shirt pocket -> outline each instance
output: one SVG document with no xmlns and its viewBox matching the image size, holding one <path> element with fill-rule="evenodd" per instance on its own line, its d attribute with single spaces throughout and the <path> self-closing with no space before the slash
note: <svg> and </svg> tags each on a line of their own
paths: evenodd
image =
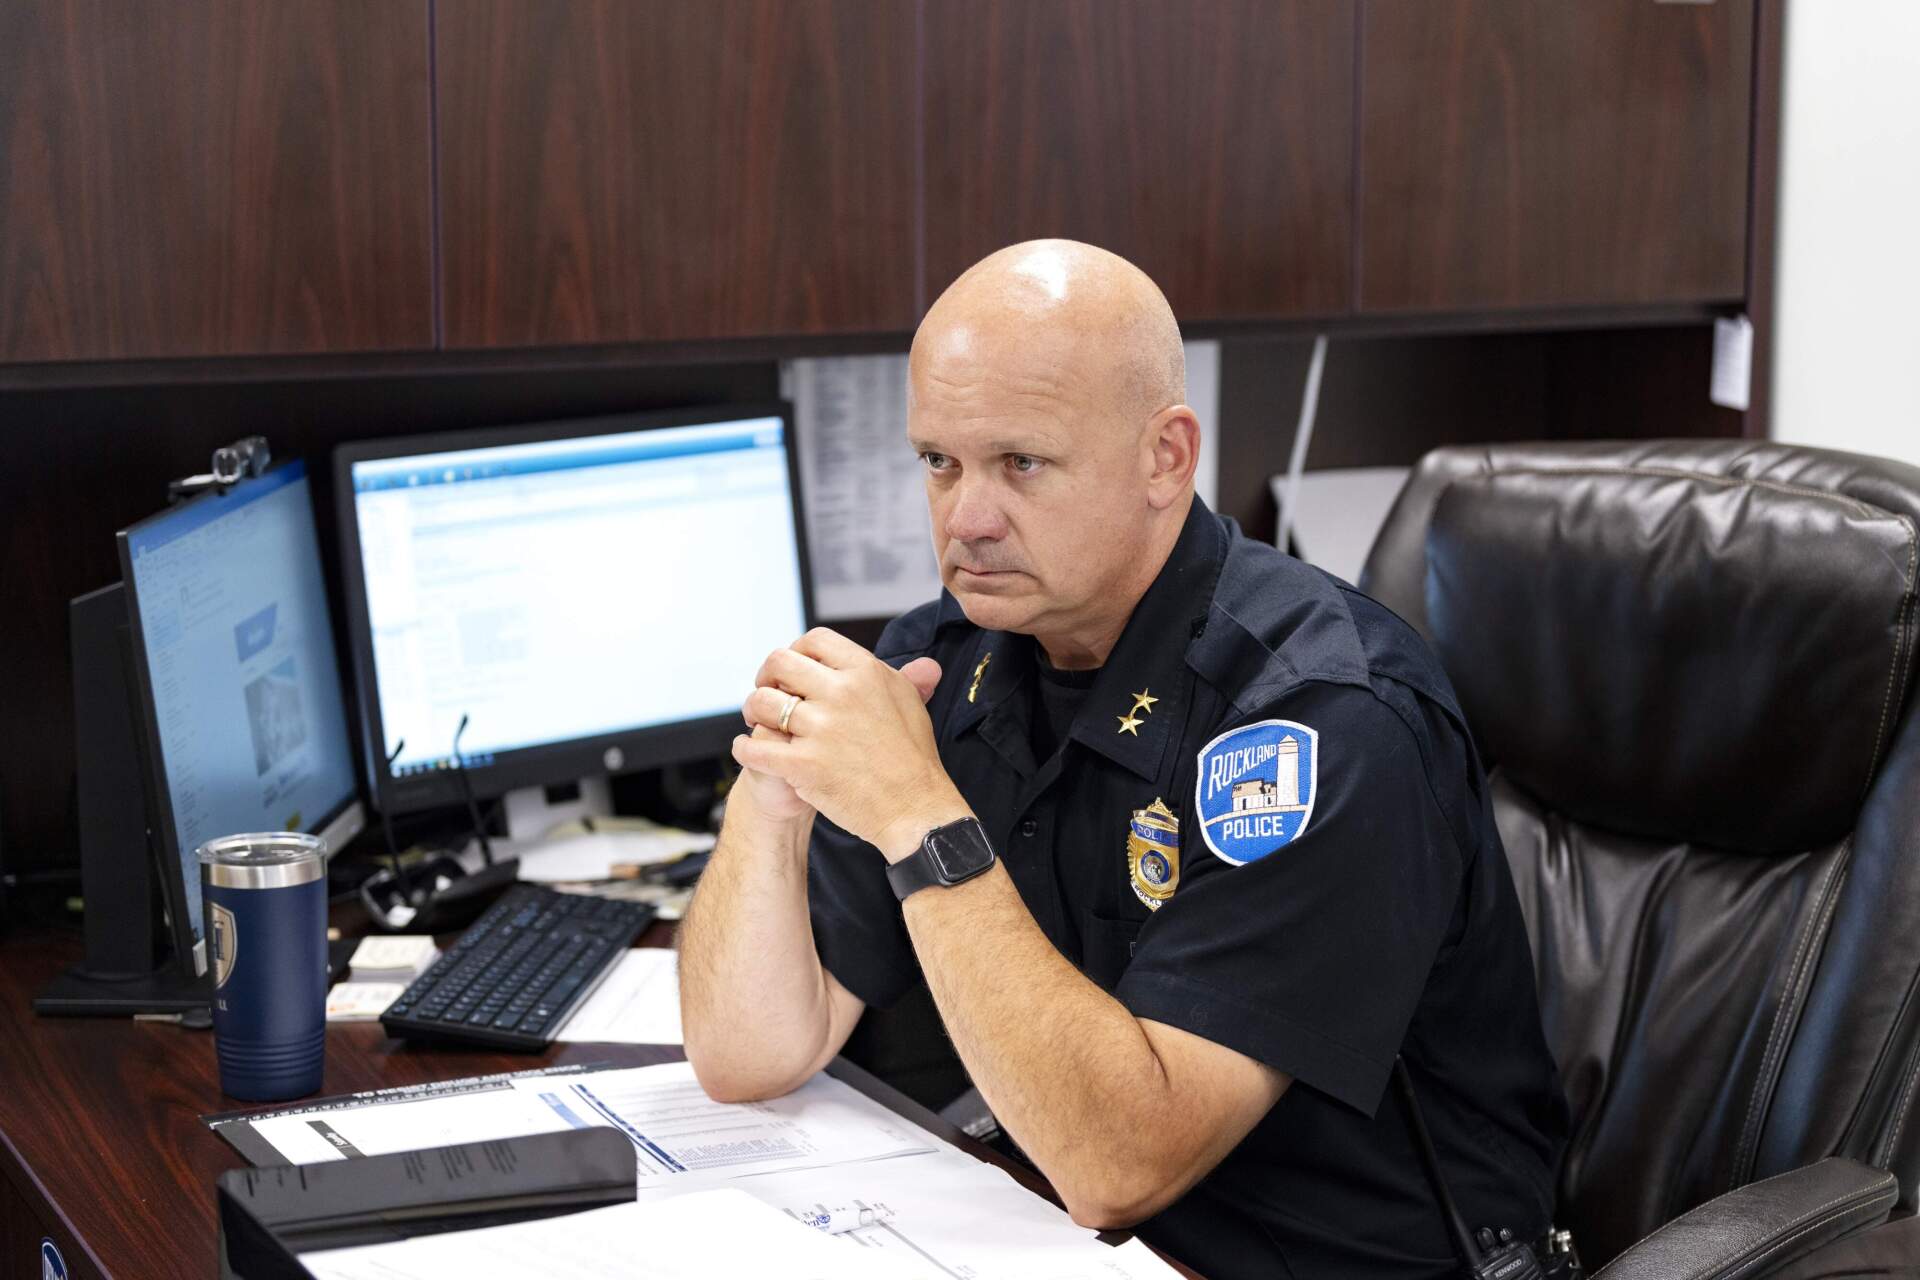
<svg viewBox="0 0 1920 1280">
<path fill-rule="evenodd" d="M 1110 993 L 1114 990 L 1131 961 L 1138 935 L 1146 918 L 1112 918 L 1095 914 L 1086 917 L 1083 939 L 1083 970 L 1090 979 Z"/>
</svg>

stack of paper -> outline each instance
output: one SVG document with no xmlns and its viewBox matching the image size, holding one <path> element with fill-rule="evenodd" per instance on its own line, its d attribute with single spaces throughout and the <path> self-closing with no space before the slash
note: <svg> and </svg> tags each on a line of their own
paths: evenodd
<svg viewBox="0 0 1920 1280">
<path fill-rule="evenodd" d="M 361 983 L 409 983 L 433 963 L 439 954 L 432 937 L 424 935 L 380 935 L 363 938 L 353 952 L 348 976 L 351 981 Z"/>
<path fill-rule="evenodd" d="M 328 993 L 326 1015 L 328 1021 L 349 1022 L 376 1020 L 419 974 L 425 971 L 440 955 L 430 935 L 379 935 L 362 939 L 353 952 L 347 981 L 336 984 Z"/>
<path fill-rule="evenodd" d="M 603 881 L 642 867 L 675 860 L 688 853 L 712 849 L 716 836 L 647 824 L 643 829 L 605 830 L 553 838 L 518 849 L 521 879 L 541 883 L 573 883 Z"/>
</svg>

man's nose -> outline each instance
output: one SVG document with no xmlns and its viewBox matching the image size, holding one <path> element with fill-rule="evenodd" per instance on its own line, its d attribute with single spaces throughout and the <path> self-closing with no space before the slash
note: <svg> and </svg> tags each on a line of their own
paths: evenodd
<svg viewBox="0 0 1920 1280">
<path fill-rule="evenodd" d="M 963 476 L 952 493 L 943 525 L 948 538 L 964 542 L 999 539 L 1006 534 L 1006 521 L 997 501 L 984 485 Z"/>
</svg>

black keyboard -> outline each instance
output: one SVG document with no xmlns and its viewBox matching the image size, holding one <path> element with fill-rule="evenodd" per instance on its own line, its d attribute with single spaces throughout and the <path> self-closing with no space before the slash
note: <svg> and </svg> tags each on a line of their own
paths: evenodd
<svg viewBox="0 0 1920 1280">
<path fill-rule="evenodd" d="M 382 1025 L 391 1036 L 458 1040 L 500 1048 L 541 1051 L 654 917 L 651 905 L 568 894 L 521 883 L 510 889 L 380 1016 Z"/>
</svg>

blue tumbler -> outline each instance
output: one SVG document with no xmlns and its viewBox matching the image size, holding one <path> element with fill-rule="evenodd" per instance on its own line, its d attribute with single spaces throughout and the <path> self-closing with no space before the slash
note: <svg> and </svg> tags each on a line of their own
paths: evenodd
<svg viewBox="0 0 1920 1280">
<path fill-rule="evenodd" d="M 221 1088 L 230 1097 L 252 1101 L 278 1101 L 317 1093 L 323 1076 L 327 971 L 325 842 L 297 832 L 226 835 L 198 847 L 212 983 L 212 1014 Z"/>
</svg>

